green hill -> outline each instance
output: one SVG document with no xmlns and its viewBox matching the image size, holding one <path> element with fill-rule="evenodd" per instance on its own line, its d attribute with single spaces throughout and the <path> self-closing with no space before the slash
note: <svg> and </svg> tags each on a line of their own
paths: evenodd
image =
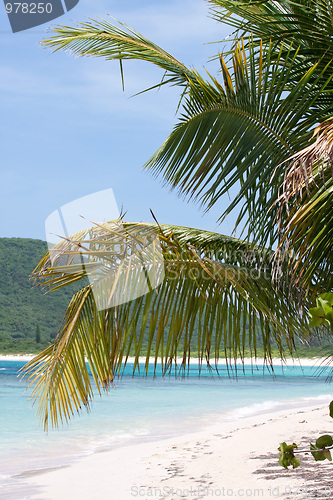
<svg viewBox="0 0 333 500">
<path fill-rule="evenodd" d="M 47 244 L 40 240 L 17 238 L 0 238 L 0 353 L 38 352 L 48 345 L 57 333 L 67 306 L 75 289 L 71 287 L 67 287 L 49 294 L 38 288 L 33 288 L 33 283 L 29 278 L 31 273 L 39 261 L 47 251 Z"/>
<path fill-rule="evenodd" d="M 55 337 L 61 324 L 67 306 L 74 292 L 83 285 L 82 281 L 73 286 L 63 288 L 54 292 L 47 294 L 40 288 L 34 288 L 32 282 L 29 277 L 39 261 L 47 251 L 47 244 L 40 240 L 17 238 L 0 238 L 0 353 L 4 354 L 17 353 L 36 353 L 49 345 Z M 324 338 L 321 344 L 319 337 L 311 337 L 309 346 L 305 346 L 296 339 L 296 345 L 298 349 L 298 354 L 302 356 L 321 356 L 327 353 L 327 346 L 331 354 L 333 348 L 331 339 Z M 194 332 L 191 352 L 193 356 L 197 355 L 197 333 Z M 147 331 L 142 344 L 142 355 L 144 355 L 147 347 Z M 262 340 L 258 337 L 258 356 L 262 350 Z M 273 354 L 279 355 L 273 343 Z"/>
</svg>

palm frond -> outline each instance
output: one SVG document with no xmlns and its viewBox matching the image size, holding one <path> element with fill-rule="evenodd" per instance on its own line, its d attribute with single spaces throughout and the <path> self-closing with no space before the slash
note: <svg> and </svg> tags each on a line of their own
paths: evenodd
<svg viewBox="0 0 333 500">
<path fill-rule="evenodd" d="M 113 25 L 104 20 L 98 21 L 93 20 L 88 23 L 78 23 L 77 27 L 58 26 L 53 29 L 55 35 L 41 42 L 42 45 L 57 51 L 61 49 L 80 57 L 86 56 L 91 57 L 101 57 L 107 60 L 117 60 L 121 62 L 129 59 L 136 60 L 143 60 L 151 63 L 163 69 L 166 73 L 161 81 L 155 87 L 168 84 L 185 86 L 186 88 L 188 80 L 194 79 L 193 72 L 171 55 L 136 31 L 123 23 L 118 22 L 120 26 Z"/>
<path fill-rule="evenodd" d="M 162 175 L 166 183 L 177 189 L 180 194 L 198 200 L 208 210 L 218 202 L 234 186 L 240 184 L 239 192 L 221 214 L 221 220 L 236 207 L 241 207 L 237 223 L 246 222 L 250 233 L 258 235 L 258 241 L 265 242 L 274 240 L 274 215 L 268 211 L 278 196 L 277 186 L 281 184 L 284 174 L 284 167 L 275 168 L 284 160 L 303 147 L 310 138 L 317 119 L 314 113 L 309 112 L 324 89 L 320 83 L 321 76 L 309 82 L 317 70 L 316 66 L 307 71 L 289 93 L 285 92 L 293 66 L 297 64 L 297 52 L 283 63 L 278 59 L 273 61 L 274 48 L 270 45 L 264 47 L 260 44 L 258 58 L 256 47 L 250 42 L 248 56 L 243 46 L 239 44 L 233 54 L 233 72 L 229 71 L 224 58 L 220 58 L 224 84 L 211 77 L 209 83 L 197 74 L 197 84 L 189 83 L 189 90 L 183 102 L 183 112 L 179 122 L 165 142 L 145 166 L 156 175 Z M 332 77 L 327 69 L 325 86 Z"/>
<path fill-rule="evenodd" d="M 293 257 L 289 260 L 290 268 L 295 276 L 296 286 L 300 283 L 304 286 L 316 286 L 318 293 L 333 289 L 333 261 L 332 257 L 333 253 L 333 224 L 332 213 L 333 183 L 331 178 L 326 185 L 318 187 L 312 183 L 309 193 L 305 192 L 300 202 L 296 202 L 294 207 L 285 223 L 285 228 L 281 235 L 282 236 L 280 246 L 290 253 L 291 247 Z"/>
<path fill-rule="evenodd" d="M 271 358 L 271 343 L 275 342 L 283 357 L 285 350 L 293 351 L 293 336 L 303 328 L 297 304 L 286 297 L 287 284 L 272 285 L 272 253 L 220 234 L 188 228 L 150 224 L 123 223 L 124 234 L 128 242 L 152 232 L 158 235 L 163 254 L 164 278 L 157 288 L 128 302 L 123 302 L 103 310 L 99 308 L 94 295 L 94 283 L 84 288 L 73 297 L 55 343 L 27 364 L 23 370 L 33 387 L 32 399 L 38 406 L 38 413 L 46 430 L 49 425 L 55 426 L 91 403 L 93 394 L 88 368 L 84 361 L 86 357 L 98 391 L 108 387 L 116 375 L 121 373 L 130 355 L 134 356 L 133 373 L 140 368 L 140 357 L 145 349 L 144 371 L 147 372 L 149 360 L 153 359 L 155 368 L 160 357 L 164 373 L 174 365 L 183 371 L 189 363 L 191 354 L 196 353 L 200 364 L 223 357 L 230 361 L 243 357 L 247 347 L 256 355 L 259 338 L 268 362 Z M 119 250 L 119 236 L 106 224 L 69 238 L 55 248 L 53 256 L 45 258 L 36 270 L 37 277 L 42 279 L 41 286 L 52 289 L 90 275 L 89 264 L 96 263 L 97 248 L 102 262 L 116 259 L 114 252 Z M 152 263 L 145 258 L 141 268 L 147 270 Z M 83 263 L 75 263 L 78 254 L 83 254 Z"/>
<path fill-rule="evenodd" d="M 332 61 L 333 55 L 332 41 L 333 31 L 333 5 L 331 1 L 321 0 L 284 0 L 280 1 L 266 0 L 242 0 L 238 1 L 228 0 L 208 0 L 211 5 L 212 17 L 235 28 L 235 39 L 250 32 L 256 41 L 263 40 L 279 47 L 283 44 L 284 48 L 282 58 L 288 54 L 288 50 L 298 51 L 299 68 L 294 71 L 296 77 L 317 62 L 319 73 Z"/>
<path fill-rule="evenodd" d="M 206 79 L 194 70 L 190 70 L 165 51 L 132 29 L 122 24 L 120 28 L 105 21 L 93 21 L 74 28 L 64 27 L 55 28 L 56 35 L 43 42 L 46 47 L 67 50 L 79 56 L 93 56 L 119 60 L 140 59 L 163 68 L 167 73 L 161 84 L 170 83 L 184 87 L 181 96 L 182 106 L 178 123 L 166 141 L 144 166 L 155 175 L 161 175 L 164 181 L 173 189 L 177 189 L 180 195 L 198 201 L 207 211 L 216 204 L 235 186 L 240 186 L 238 194 L 221 212 L 220 220 L 237 208 L 239 212 L 237 224 L 247 225 L 249 235 L 254 235 L 258 243 L 271 245 L 277 236 L 273 213 L 267 213 L 278 197 L 278 186 L 282 183 L 284 171 L 276 166 L 301 149 L 308 143 L 317 120 L 318 109 L 324 119 L 332 114 L 332 102 L 326 97 L 332 76 L 328 65 L 318 61 L 303 69 L 296 81 L 294 75 L 300 66 L 300 47 L 289 41 L 278 46 L 270 42 L 265 45 L 260 41 L 254 43 L 251 37 L 246 45 L 242 40 L 236 44 L 232 56 L 232 70 L 228 66 L 227 61 L 220 55 L 222 82 L 210 75 Z M 265 2 L 273 5 L 272 12 L 276 10 L 278 2 Z M 248 2 L 244 2 L 252 12 Z"/>
<path fill-rule="evenodd" d="M 315 141 L 311 144 L 287 160 L 289 163 L 281 189 L 280 196 L 276 203 L 279 207 L 278 216 L 280 232 L 280 242 L 276 258 L 283 256 L 288 252 L 291 272 L 297 277 L 296 284 L 302 282 L 303 286 L 317 285 L 319 292 L 332 289 L 333 285 L 332 277 L 333 263 L 332 257 L 333 225 L 332 213 L 333 187 L 333 124 L 331 119 L 316 127 L 314 135 Z"/>
</svg>

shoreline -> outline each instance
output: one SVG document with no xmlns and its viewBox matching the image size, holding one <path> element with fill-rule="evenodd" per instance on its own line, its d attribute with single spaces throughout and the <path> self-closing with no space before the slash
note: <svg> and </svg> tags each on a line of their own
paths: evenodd
<svg viewBox="0 0 333 500">
<path fill-rule="evenodd" d="M 269 391 L 262 402 L 259 393 L 239 406 L 223 410 L 214 410 L 213 401 L 202 392 L 200 401 L 204 403 L 204 412 L 199 419 L 183 421 L 177 409 L 177 404 L 184 404 L 173 393 L 172 402 L 176 412 L 173 426 L 168 419 L 155 435 L 139 435 L 132 440 L 109 441 L 83 442 L 84 449 L 79 449 L 70 456 L 65 449 L 61 450 L 61 441 L 53 456 L 42 461 L 39 446 L 35 447 L 37 453 L 36 460 L 26 463 L 23 455 L 18 458 L 25 466 L 15 474 L 10 473 L 5 480 L 3 493 L 6 500 L 16 500 L 19 493 L 28 500 L 64 500 L 114 498 L 128 500 L 135 498 L 153 498 L 177 500 L 181 498 L 198 499 L 209 497 L 229 498 L 231 491 L 244 491 L 233 495 L 247 497 L 297 499 L 312 498 L 316 495 L 300 496 L 295 495 L 311 479 L 307 476 L 317 474 L 317 467 L 324 474 L 331 474 L 332 463 L 326 462 L 315 463 L 311 456 L 305 457 L 305 469 L 290 470 L 286 471 L 279 466 L 277 448 L 283 440 L 290 444 L 296 441 L 304 449 L 320 435 L 330 433 L 333 421 L 328 415 L 328 406 L 333 397 L 330 387 L 318 389 L 316 385 L 315 391 L 308 392 L 308 396 L 299 396 L 304 393 L 297 390 L 292 398 L 280 390 L 271 396 Z M 108 427 L 104 434 L 106 438 L 116 432 L 107 416 Z M 306 366 L 300 359 L 286 365 Z M 313 366 L 322 360 L 307 359 L 308 365 Z M 195 401 L 192 396 L 189 411 L 191 415 Z M 333 498 L 333 483 L 330 495 L 316 498 Z M 21 361 L 23 356 L 13 356 L 14 361 Z M 254 494 L 258 487 L 264 494 Z M 222 399 L 228 397 L 227 393 L 221 392 Z M 71 453 L 75 443 L 71 442 Z M 292 495 L 285 495 L 290 490 Z M 245 494 L 247 490 L 252 494 Z"/>
<path fill-rule="evenodd" d="M 33 489 L 28 499 L 71 500 L 77 498 L 89 500 L 103 500 L 107 498 L 116 498 L 120 500 L 129 500 L 133 498 L 166 498 L 170 499 L 215 497 L 226 498 L 236 496 L 257 497 L 269 500 L 273 498 L 298 499 L 319 497 L 328 499 L 333 497 L 333 482 L 331 478 L 331 462 L 315 462 L 311 455 L 298 454 L 302 465 L 297 469 L 284 470 L 278 463 L 278 447 L 281 441 L 300 444 L 302 449 L 309 449 L 309 441 L 314 442 L 318 435 L 329 432 L 332 420 L 328 414 L 328 406 L 321 403 L 320 407 L 314 405 L 305 409 L 283 410 L 223 421 L 188 434 L 136 444 L 132 444 L 82 457 L 68 466 L 51 471 L 41 470 L 23 480 Z"/>
<path fill-rule="evenodd" d="M 274 366 L 314 366 L 318 367 L 326 362 L 327 363 L 326 358 L 320 357 L 315 357 L 313 358 L 287 358 L 283 361 L 279 358 L 273 358 L 272 361 Z M 27 362 L 31 360 L 36 355 L 30 354 L 0 354 L 0 361 L 18 361 Z M 241 365 L 243 364 L 248 365 L 261 366 L 265 364 L 264 358 L 250 358 L 246 357 L 243 361 L 239 359 L 237 361 L 237 365 Z M 221 358 L 218 363 L 218 365 L 225 365 L 225 360 Z M 127 363 L 133 363 L 135 359 L 134 357 L 129 357 Z M 198 358 L 191 358 L 191 363 L 198 363 Z M 145 357 L 140 357 L 139 362 L 143 364 L 145 363 Z M 181 364 L 182 358 L 178 358 L 177 362 Z M 154 364 L 153 358 L 148 364 Z M 161 358 L 158 358 L 158 363 L 161 363 Z M 234 360 L 231 361 L 231 367 L 234 363 Z M 212 359 L 212 367 L 213 365 L 213 361 Z"/>
</svg>

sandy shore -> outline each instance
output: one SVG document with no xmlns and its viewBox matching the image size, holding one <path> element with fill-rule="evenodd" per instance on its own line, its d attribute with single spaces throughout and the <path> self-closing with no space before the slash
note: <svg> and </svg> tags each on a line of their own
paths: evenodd
<svg viewBox="0 0 333 500">
<path fill-rule="evenodd" d="M 278 447 L 280 442 L 297 443 L 301 449 L 308 449 L 310 439 L 313 443 L 317 437 L 332 430 L 333 424 L 326 405 L 322 407 L 274 413 L 225 422 L 194 433 L 170 439 L 128 446 L 86 457 L 68 467 L 36 475 L 28 479 L 35 492 L 30 499 L 67 500 L 96 500 L 115 499 L 120 500 L 160 498 L 172 499 L 227 498 L 236 497 L 270 499 L 276 498 L 291 499 L 318 498 L 333 499 L 333 488 L 332 463 L 327 461 L 316 463 L 310 454 L 298 454 L 302 464 L 298 469 L 285 470 L 278 465 Z"/>
<path fill-rule="evenodd" d="M 325 406 L 267 413 L 263 415 L 225 421 L 197 432 L 165 440 L 137 444 L 87 456 L 69 466 L 56 469 L 35 472 L 22 479 L 29 483 L 24 498 L 44 500 L 96 500 L 117 499 L 121 500 L 161 498 L 176 500 L 182 498 L 194 499 L 209 498 L 232 498 L 236 497 L 265 499 L 282 498 L 286 500 L 301 499 L 333 499 L 332 462 L 315 462 L 309 453 L 299 455 L 302 465 L 297 470 L 284 470 L 278 464 L 278 447 L 280 442 L 297 443 L 301 449 L 308 449 L 310 441 L 314 442 L 320 434 L 333 434 L 333 421 L 328 415 L 328 400 Z M 322 360 L 316 359 L 287 360 L 287 365 L 319 366 Z M 28 361 L 32 356 L 2 356 L 0 360 Z M 263 359 L 256 359 L 255 364 L 262 365 Z M 273 364 L 282 365 L 278 358 Z M 251 360 L 244 361 L 250 364 Z"/>
<path fill-rule="evenodd" d="M 21 361 L 25 362 L 30 361 L 33 357 L 33 355 L 31 354 L 27 354 L 23 355 L 19 354 L 7 355 L 1 355 L 0 353 L 0 361 Z"/>
<path fill-rule="evenodd" d="M 320 366 L 323 362 L 325 365 L 325 358 L 294 358 L 296 359 L 287 358 L 284 362 L 279 358 L 273 358 L 273 364 L 276 366 Z M 19 361 L 26 362 L 31 360 L 35 355 L 29 354 L 22 355 L 20 354 L 6 355 L 0 354 L 0 361 Z M 264 359 L 262 358 L 253 359 L 249 358 L 244 358 L 244 361 L 238 360 L 237 364 L 260 365 L 264 364 Z M 145 363 L 145 358 L 143 357 L 138 359 L 142 365 Z M 128 359 L 128 363 L 134 363 L 134 358 L 130 357 Z M 198 363 L 198 359 L 194 358 L 191 358 L 191 362 Z M 219 363 L 224 364 L 224 359 L 221 359 Z M 177 362 L 179 363 L 183 360 L 180 357 Z M 160 362 L 160 358 L 158 358 L 158 362 Z M 155 362 L 152 359 L 151 363 Z M 231 364 L 234 363 L 232 359 Z M 212 365 L 214 362 L 212 359 Z"/>
</svg>

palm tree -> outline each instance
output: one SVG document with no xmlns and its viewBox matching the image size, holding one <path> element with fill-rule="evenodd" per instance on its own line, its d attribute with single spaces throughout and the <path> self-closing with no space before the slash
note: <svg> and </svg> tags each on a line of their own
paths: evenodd
<svg viewBox="0 0 333 500">
<path fill-rule="evenodd" d="M 154 231 L 158 236 L 165 265 L 165 278 L 159 287 L 136 299 L 101 310 L 96 306 L 92 285 L 86 285 L 73 297 L 55 343 L 32 360 L 23 370 L 34 384 L 33 399 L 38 402 L 39 414 L 46 428 L 68 418 L 82 406 L 89 406 L 93 393 L 85 359 L 86 355 L 98 391 L 108 386 L 125 364 L 130 353 L 134 352 L 136 371 L 144 339 L 147 340 L 145 370 L 152 353 L 156 363 L 160 354 L 164 371 L 168 370 L 181 351 L 181 369 L 188 365 L 191 353 L 196 349 L 200 362 L 224 356 L 229 360 L 244 356 L 246 346 L 255 356 L 258 335 L 262 337 L 265 357 L 271 360 L 271 340 L 275 340 L 282 358 L 286 350 L 292 351 L 295 334 L 304 331 L 304 318 L 301 314 L 300 300 L 306 310 L 315 292 L 332 288 L 331 270 L 332 228 L 330 196 L 332 184 L 329 127 L 326 123 L 333 111 L 331 68 L 333 49 L 331 39 L 333 10 L 329 2 L 304 0 L 286 1 L 234 1 L 210 0 L 213 17 L 222 22 L 227 22 L 236 29 L 232 50 L 224 56 L 218 54 L 215 58 L 219 65 L 219 76 L 202 76 L 194 69 L 190 69 L 145 37 L 125 25 L 114 26 L 105 21 L 92 22 L 73 27 L 56 27 L 52 37 L 43 42 L 46 47 L 65 50 L 80 56 L 102 57 L 108 60 L 140 59 L 158 66 L 165 72 L 158 85 L 178 85 L 181 91 L 179 119 L 168 138 L 146 164 L 146 168 L 184 195 L 199 202 L 207 210 L 218 203 L 232 186 L 239 186 L 238 194 L 221 214 L 221 219 L 238 207 L 237 225 L 242 221 L 247 231 L 246 241 L 191 228 L 123 223 L 122 248 L 135 247 L 130 242 L 144 241 L 147 233 Z M 56 248 L 56 257 L 45 256 L 34 273 L 50 291 L 88 276 L 101 260 L 107 268 L 114 268 L 112 257 L 119 246 L 119 234 L 112 223 L 96 227 L 67 239 Z M 308 148 L 318 121 L 324 121 L 316 141 Z M 154 257 L 142 263 L 141 269 L 149 273 Z M 116 270 L 112 277 L 121 280 L 121 270 Z M 75 255 L 80 255 L 85 264 L 75 262 Z M 326 139 L 326 146 L 324 157 L 320 148 Z"/>
</svg>

